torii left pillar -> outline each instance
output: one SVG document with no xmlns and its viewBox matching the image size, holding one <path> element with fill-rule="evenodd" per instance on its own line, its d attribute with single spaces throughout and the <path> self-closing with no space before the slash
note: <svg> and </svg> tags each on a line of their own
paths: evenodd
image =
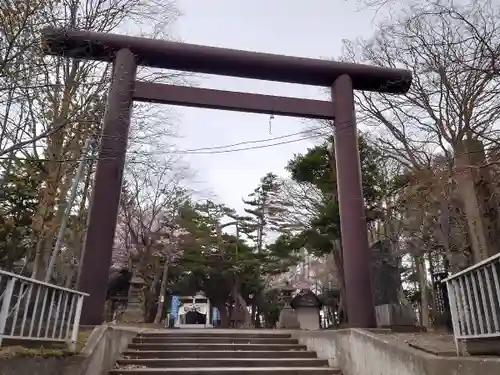
<svg viewBox="0 0 500 375">
<path fill-rule="evenodd" d="M 83 305 L 81 320 L 81 325 L 98 325 L 102 323 L 107 289 L 102 286 L 107 285 L 112 256 L 112 251 L 116 226 L 122 184 L 125 159 L 133 102 L 133 94 L 137 68 L 137 63 L 134 54 L 128 49 L 120 49 L 115 56 L 112 82 L 108 93 L 101 139 L 92 200 L 90 211 L 90 218 L 84 248 L 83 264 L 78 289 L 89 294 Z"/>
</svg>

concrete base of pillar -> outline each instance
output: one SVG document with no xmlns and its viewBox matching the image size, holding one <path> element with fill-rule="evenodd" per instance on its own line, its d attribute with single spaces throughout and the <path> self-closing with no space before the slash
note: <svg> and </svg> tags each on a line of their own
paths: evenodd
<svg viewBox="0 0 500 375">
<path fill-rule="evenodd" d="M 377 322 L 377 327 L 382 328 L 397 326 L 400 327 L 404 326 L 413 327 L 417 326 L 417 322 L 415 314 L 411 308 L 400 304 L 383 304 L 375 307 Z"/>
<path fill-rule="evenodd" d="M 469 340 L 465 340 L 460 343 L 460 349 L 462 354 L 469 355 L 482 355 L 484 356 L 489 355 L 500 356 L 500 338 L 498 337 L 496 338 L 489 338 Z"/>
</svg>

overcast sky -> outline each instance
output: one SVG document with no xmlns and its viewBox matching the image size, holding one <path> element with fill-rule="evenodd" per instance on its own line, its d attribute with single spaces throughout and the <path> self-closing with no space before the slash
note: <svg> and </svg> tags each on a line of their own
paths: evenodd
<svg viewBox="0 0 500 375">
<path fill-rule="evenodd" d="M 174 28 L 176 36 L 188 43 L 316 58 L 340 56 L 342 39 L 351 39 L 361 36 L 371 36 L 374 30 L 373 13 L 369 11 L 358 11 L 355 2 L 339 0 L 177 0 L 183 14 Z M 186 160 L 198 173 L 197 179 L 203 181 L 203 187 L 210 189 L 216 196 L 216 200 L 242 211 L 243 204 L 241 199 L 249 194 L 257 185 L 261 177 L 268 172 L 285 175 L 284 167 L 293 154 L 305 151 L 312 142 L 305 140 L 284 145 L 225 154 L 193 155 L 186 156 Z M 176 141 L 178 149 L 191 149 L 223 145 L 286 135 L 304 130 L 304 120 L 277 116 L 272 122 L 272 135 L 269 134 L 269 116 L 179 107 L 175 109 L 179 118 L 179 132 L 182 138 Z M 308 98 L 328 99 L 319 88 L 262 81 L 213 76 L 203 80 L 200 85 L 212 88 Z M 283 140 L 302 138 L 298 135 Z"/>
</svg>

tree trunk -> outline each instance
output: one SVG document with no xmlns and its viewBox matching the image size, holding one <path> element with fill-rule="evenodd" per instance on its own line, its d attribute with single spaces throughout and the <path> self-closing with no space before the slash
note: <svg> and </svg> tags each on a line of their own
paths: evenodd
<svg viewBox="0 0 500 375">
<path fill-rule="evenodd" d="M 258 312 L 255 318 L 254 327 L 257 329 L 263 328 L 262 327 L 261 317 L 259 313 Z"/>
<path fill-rule="evenodd" d="M 244 316 L 244 322 L 243 320 L 244 328 L 248 328 L 252 327 L 252 320 L 249 312 L 248 311 L 248 306 L 245 300 L 242 296 L 238 291 L 237 296 L 237 300 L 240 305 L 240 307 L 244 313 L 243 318 Z"/>
<path fill-rule="evenodd" d="M 43 238 L 39 238 L 36 245 L 35 252 L 35 258 L 34 256 L 32 271 L 31 278 L 36 279 L 40 279 L 40 270 L 43 256 L 42 252 L 43 246 L 44 241 Z"/>
<path fill-rule="evenodd" d="M 154 321 L 155 324 L 160 324 L 160 323 L 162 319 L 165 301 L 165 296 L 167 284 L 168 272 L 168 263 L 166 259 L 165 262 L 163 269 L 163 272 L 160 290 L 159 301 L 159 302 L 156 314 Z"/>
<path fill-rule="evenodd" d="M 251 320 L 255 325 L 255 321 L 257 313 L 257 307 L 255 297 L 252 301 L 251 310 Z"/>
<path fill-rule="evenodd" d="M 428 291 L 430 301 L 429 301 L 431 308 L 430 316 L 429 320 L 429 324 L 435 324 L 437 319 L 438 312 L 437 307 L 436 293 L 435 286 L 433 282 L 433 276 L 436 271 L 435 262 L 435 258 L 440 255 L 433 253 L 431 250 L 428 254 L 429 268 L 429 272 L 431 276 L 431 287 Z"/>
<path fill-rule="evenodd" d="M 74 255 L 78 261 L 76 269 L 76 277 L 75 286 L 79 285 L 79 281 L 81 276 L 82 266 L 83 268 L 84 243 L 86 238 L 86 234 L 90 217 L 89 212 L 92 201 L 91 202 L 92 197 L 89 193 L 91 181 L 93 170 L 93 164 L 89 163 L 86 176 L 79 209 L 78 213 L 80 229 L 75 235 L 74 250 Z M 85 214 L 86 204 L 87 200 L 89 209 Z"/>
<path fill-rule="evenodd" d="M 332 241 L 332 252 L 337 273 L 340 290 L 339 307 L 338 316 L 339 314 L 339 324 L 341 324 L 348 321 L 347 310 L 345 307 L 345 294 L 346 296 L 345 282 L 343 264 L 342 249 L 338 242 L 339 241 Z"/>
<path fill-rule="evenodd" d="M 421 307 L 420 312 L 420 322 L 422 327 L 429 328 L 429 305 L 427 283 L 427 274 L 425 266 L 425 256 L 416 256 L 415 260 L 417 268 L 417 274 L 419 285 L 421 301 L 420 302 Z"/>
<path fill-rule="evenodd" d="M 71 289 L 72 287 L 74 277 L 76 273 L 76 269 L 75 267 L 71 265 L 68 271 L 65 276 L 64 285 L 65 288 Z"/>
<path fill-rule="evenodd" d="M 146 307 L 147 315 L 145 316 L 146 322 L 153 322 L 155 318 L 157 312 L 158 306 L 158 301 L 157 286 L 159 282 L 160 276 L 160 270 L 158 257 L 154 257 L 152 271 L 148 273 L 146 278 L 146 273 L 143 273 L 143 279 L 147 282 L 150 278 L 152 272 L 153 277 L 150 285 L 147 290 Z"/>
<path fill-rule="evenodd" d="M 234 283 L 232 291 L 232 295 L 234 302 L 233 314 L 236 309 L 237 320 L 242 322 L 244 328 L 250 328 L 252 325 L 252 318 L 248 310 L 248 306 L 245 300 L 241 295 L 239 285 L 240 287 L 239 279 L 237 275 L 238 274 L 234 274 Z M 234 319 L 234 320 L 236 324 L 236 319 Z M 233 318 L 230 319 L 233 320 Z"/>
<path fill-rule="evenodd" d="M 260 312 L 259 307 L 258 300 L 254 299 L 255 308 L 256 312 L 253 322 L 255 328 L 261 328 L 262 325 L 261 320 Z"/>
<path fill-rule="evenodd" d="M 215 305 L 219 312 L 221 323 L 220 327 L 223 328 L 229 328 L 229 323 L 230 323 L 229 319 L 229 315 L 225 302 L 216 302 Z"/>
</svg>

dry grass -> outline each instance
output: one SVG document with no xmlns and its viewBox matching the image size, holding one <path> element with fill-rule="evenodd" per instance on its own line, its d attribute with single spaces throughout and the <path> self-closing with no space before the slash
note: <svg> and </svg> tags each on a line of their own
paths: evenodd
<svg viewBox="0 0 500 375">
<path fill-rule="evenodd" d="M 7 345 L 0 348 L 0 358 L 15 358 L 38 357 L 46 358 L 53 357 L 66 357 L 75 355 L 80 353 L 86 344 L 92 331 L 91 329 L 84 329 L 79 332 L 76 350 L 73 352 L 69 350 L 67 344 L 63 343 L 51 343 L 35 344 L 31 342 L 18 342 L 14 345 Z"/>
</svg>

